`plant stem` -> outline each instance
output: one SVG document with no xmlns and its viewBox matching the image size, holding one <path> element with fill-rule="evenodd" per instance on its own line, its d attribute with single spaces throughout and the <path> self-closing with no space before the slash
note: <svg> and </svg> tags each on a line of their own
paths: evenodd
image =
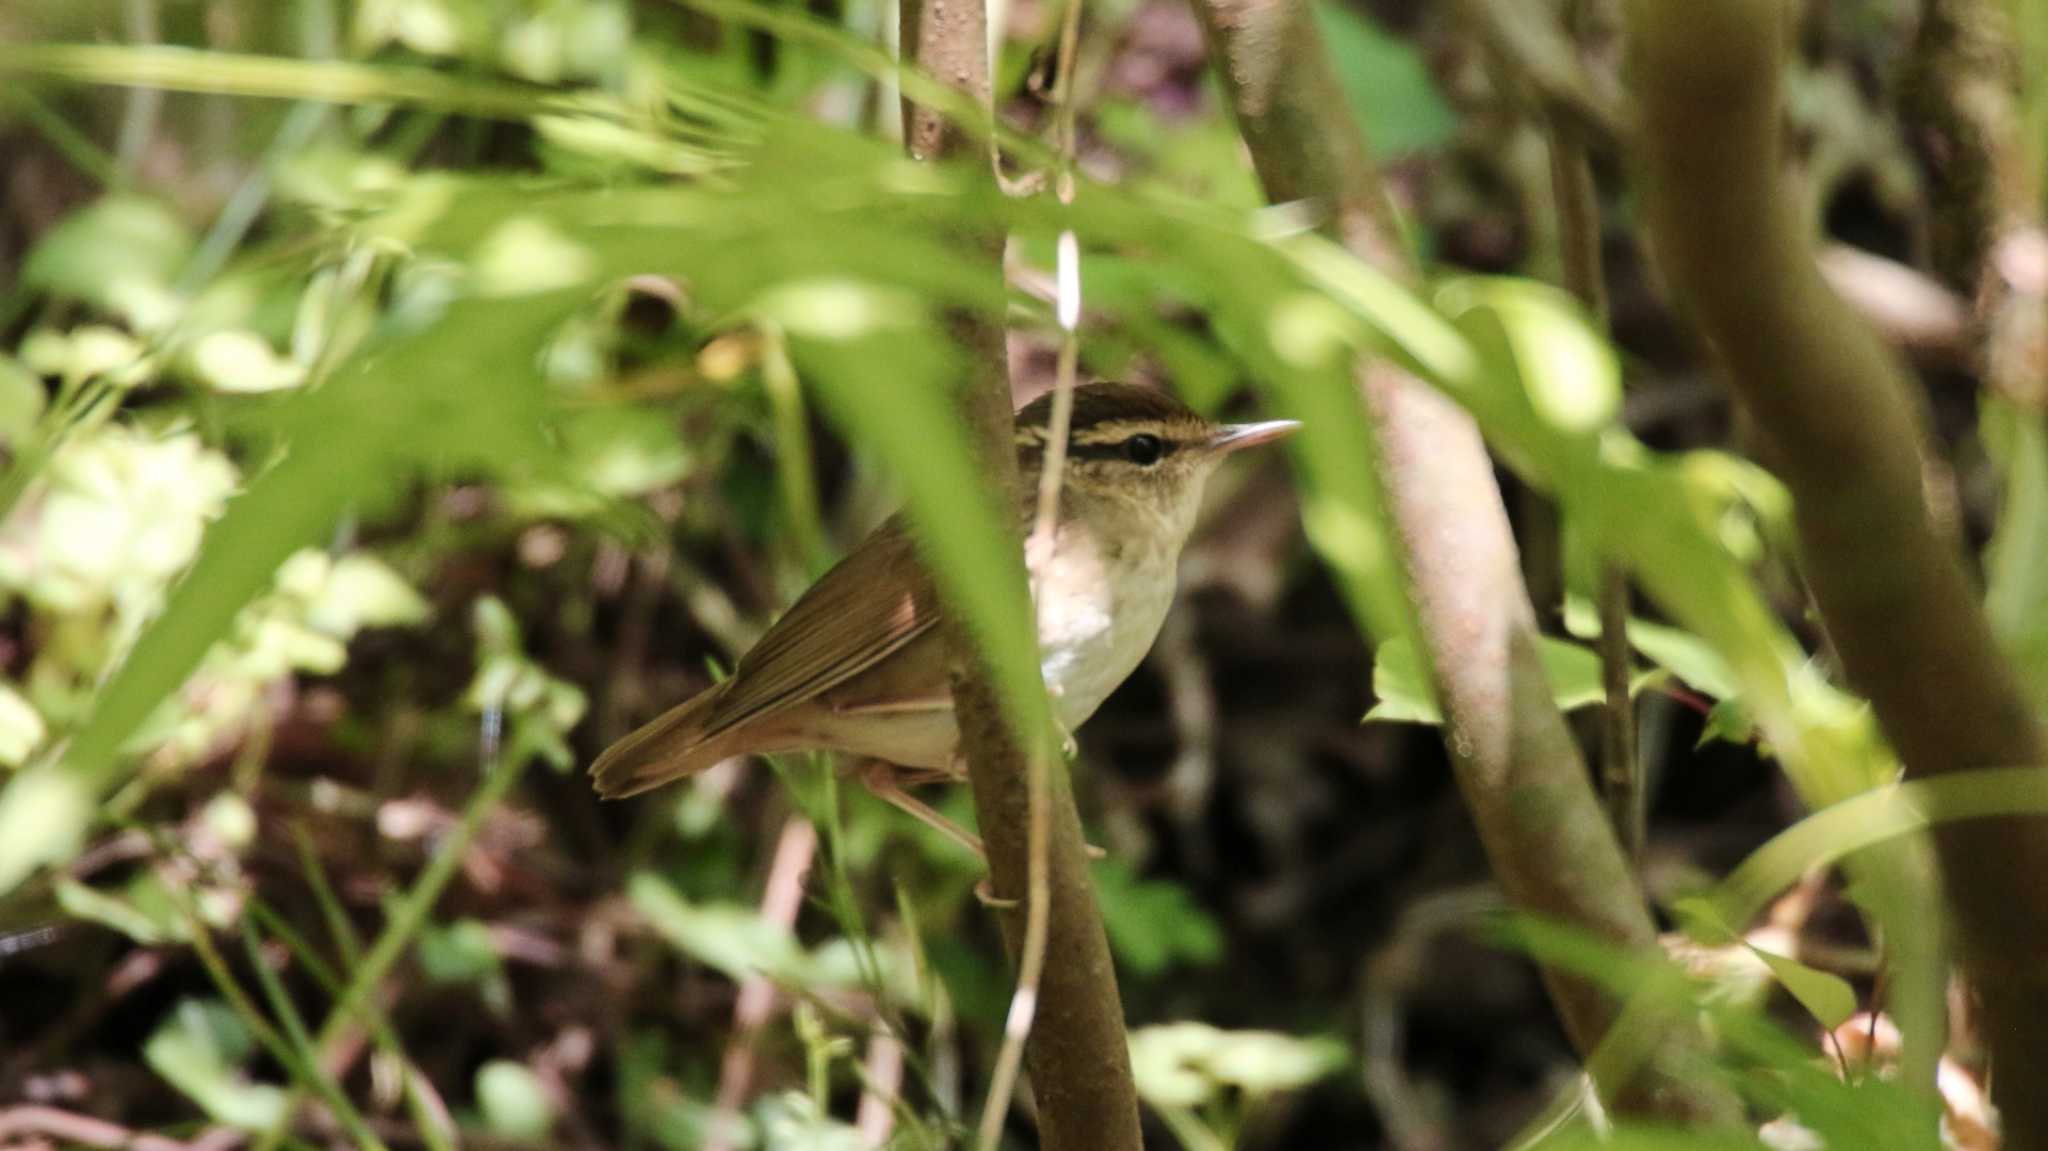
<svg viewBox="0 0 2048 1151">
<path fill-rule="evenodd" d="M 1596 592 L 1600 625 L 1598 645 L 1605 693 L 1600 764 L 1601 787 L 1611 824 L 1632 869 L 1640 869 L 1645 836 L 1642 767 L 1637 758 L 1634 706 L 1630 688 L 1631 651 L 1626 633 L 1630 594 L 1626 570 L 1611 561 L 1601 564 Z M 1608 323 L 1608 297 L 1602 265 L 1602 230 L 1598 194 L 1589 161 L 1585 127 L 1580 119 L 1552 103 L 1543 107 L 1563 286 L 1580 300 L 1604 332 Z M 1568 0 L 1563 15 L 1565 41 L 1574 49 L 1581 40 L 1588 0 Z"/>
<path fill-rule="evenodd" d="M 1851 683 L 1864 693 L 1911 779 L 1975 768 L 2040 764 L 2048 748 L 2021 687 L 1996 645 L 1951 533 L 1939 527 L 1926 502 L 1927 438 L 1917 398 L 1903 366 L 1826 286 L 1780 173 L 1783 154 L 1781 85 L 1790 19 L 1777 0 L 1731 0 L 1679 5 L 1632 0 L 1625 6 L 1642 129 L 1639 140 L 1642 204 L 1666 280 L 1722 354 L 1731 386 L 1761 433 L 1765 455 L 1794 495 L 1802 557 L 1819 611 Z M 1959 929 L 1963 960 L 1984 1003 L 1979 1020 L 1993 1054 L 1994 1086 L 2009 1148 L 2048 1147 L 2048 1041 L 2034 1021 L 2048 1016 L 2048 892 L 2035 879 L 2048 870 L 2048 821 L 2016 817 L 1936 831 L 1935 844 Z"/>
</svg>

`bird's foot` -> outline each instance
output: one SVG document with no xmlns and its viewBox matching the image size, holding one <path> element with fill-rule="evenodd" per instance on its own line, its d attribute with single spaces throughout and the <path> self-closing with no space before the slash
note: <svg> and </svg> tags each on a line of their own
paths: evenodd
<svg viewBox="0 0 2048 1151">
<path fill-rule="evenodd" d="M 875 759 L 865 765 L 860 776 L 861 782 L 871 793 L 980 857 L 986 867 L 987 855 L 982 840 L 919 799 L 904 790 L 897 766 Z"/>
<path fill-rule="evenodd" d="M 1005 911 L 1015 910 L 1022 905 L 1019 900 L 997 896 L 993 891 L 992 876 L 985 874 L 977 883 L 974 889 L 975 898 L 985 906 L 994 910 Z"/>
</svg>

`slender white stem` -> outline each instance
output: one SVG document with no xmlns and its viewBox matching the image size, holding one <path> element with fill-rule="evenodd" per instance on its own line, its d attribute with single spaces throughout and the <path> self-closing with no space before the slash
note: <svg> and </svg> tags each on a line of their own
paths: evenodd
<svg viewBox="0 0 2048 1151">
<path fill-rule="evenodd" d="M 1043 732 L 1030 745 L 1028 771 L 1029 809 L 1026 925 L 1018 962 L 1018 979 L 978 1133 L 981 1151 L 996 1151 L 1035 1015 L 1049 937 L 1050 865 L 1049 757 L 1052 753 Z M 1036 513 L 1027 551 L 1029 567 L 1046 571 L 1056 549 L 1058 511 L 1078 364 L 1078 329 L 1082 310 L 1078 243 L 1072 231 L 1062 231 L 1057 245 L 1056 312 L 1062 336 L 1046 449 L 1039 477 Z M 1073 202 L 1074 116 L 1072 89 L 1082 0 L 1069 0 L 1063 18 L 1054 88 L 1059 166 L 1054 190 L 1063 205 Z"/>
</svg>

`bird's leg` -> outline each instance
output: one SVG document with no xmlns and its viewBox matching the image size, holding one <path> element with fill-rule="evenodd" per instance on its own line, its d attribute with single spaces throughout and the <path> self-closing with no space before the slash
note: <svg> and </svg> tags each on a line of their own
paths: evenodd
<svg viewBox="0 0 2048 1151">
<path fill-rule="evenodd" d="M 870 760 L 861 770 L 861 782 L 872 794 L 914 818 L 980 857 L 986 872 L 988 865 L 986 849 L 981 839 L 902 789 L 900 769 L 882 760 Z M 1018 905 L 1016 900 L 1004 899 L 994 895 L 988 875 L 984 874 L 974 889 L 978 900 L 990 907 L 1003 910 L 1012 909 Z M 942 772 L 940 778 L 950 777 L 950 773 Z"/>
<path fill-rule="evenodd" d="M 861 782 L 872 794 L 918 820 L 986 861 L 985 847 L 980 839 L 903 789 L 895 766 L 879 759 L 866 763 L 860 774 Z"/>
</svg>

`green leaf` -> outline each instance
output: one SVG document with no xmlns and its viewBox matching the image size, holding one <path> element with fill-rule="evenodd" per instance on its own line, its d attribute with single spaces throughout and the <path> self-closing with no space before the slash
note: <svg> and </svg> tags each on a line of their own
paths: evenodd
<svg viewBox="0 0 2048 1151">
<path fill-rule="evenodd" d="M 142 1056 L 150 1068 L 193 1102 L 213 1120 L 250 1132 L 266 1131 L 283 1119 L 286 1108 L 286 1094 L 274 1085 L 248 1082 L 238 1065 L 248 1056 L 252 1041 L 240 1021 L 225 1005 L 184 999 L 143 1045 Z"/>
<path fill-rule="evenodd" d="M 1626 625 L 1627 638 L 1635 651 L 1691 687 L 1717 700 L 1725 700 L 1740 696 L 1740 686 L 1724 658 L 1702 638 L 1685 630 L 1630 617 Z M 1599 636 L 1598 614 L 1593 604 L 1580 597 L 1567 598 L 1564 609 L 1564 626 L 1571 635 L 1591 642 Z"/>
<path fill-rule="evenodd" d="M 1375 651 L 1373 690 L 1378 701 L 1365 717 L 1365 721 L 1441 724 L 1442 718 L 1434 693 L 1412 643 L 1403 639 L 1384 642 Z M 1568 711 L 1605 701 L 1603 670 L 1598 652 L 1578 644 L 1545 636 L 1540 638 L 1539 655 L 1558 708 Z M 1638 673 L 1631 676 L 1632 695 L 1654 679 L 1654 675 Z"/>
<path fill-rule="evenodd" d="M 1332 58 L 1346 100 L 1376 154 L 1390 159 L 1438 147 L 1450 140 L 1456 128 L 1456 118 L 1441 95 L 1427 67 L 1414 46 L 1388 34 L 1360 11 L 1332 0 L 1316 0 L 1314 14 L 1323 41 Z"/>
<path fill-rule="evenodd" d="M 174 317 L 178 306 L 168 287 L 193 250 L 194 240 L 177 213 L 161 201 L 127 193 L 104 196 L 70 214 L 41 237 L 21 266 L 21 280 L 25 288 L 86 302 L 104 312 L 122 316 L 143 330 L 162 328 Z"/>
<path fill-rule="evenodd" d="M 1196 1021 L 1136 1028 L 1130 1035 L 1131 1059 L 1141 1097 L 1158 1108 L 1188 1108 L 1200 1106 L 1227 1090 L 1240 1092 L 1253 1102 L 1307 1087 L 1345 1067 L 1350 1057 L 1342 1044 L 1323 1038 L 1305 1039 L 1271 1031 L 1227 1031 Z"/>
<path fill-rule="evenodd" d="M 425 462 L 513 470 L 545 453 L 540 434 L 537 353 L 547 333 L 576 302 L 559 295 L 456 302 L 415 334 L 365 349 L 317 391 L 297 393 L 273 420 L 293 445 L 278 463 L 249 483 L 207 534 L 196 560 L 155 621 L 96 697 L 93 710 L 66 750 L 62 763 L 29 769 L 0 789 L 0 894 L 12 889 L 36 868 L 75 850 L 91 818 L 96 797 L 121 773 L 120 750 L 166 696 L 183 684 L 249 601 L 268 589 L 281 563 L 331 529 L 346 507 L 382 490 Z"/>
<path fill-rule="evenodd" d="M 276 353 L 267 341 L 253 332 L 235 329 L 214 332 L 199 338 L 188 351 L 189 370 L 200 383 L 213 390 L 225 393 L 253 394 L 291 389 L 305 381 L 306 367 Z"/>
<path fill-rule="evenodd" d="M 561 427 L 571 473 L 593 490 L 608 497 L 630 497 L 644 495 L 679 482 L 688 472 L 692 460 L 671 413 L 652 408 L 615 406 L 590 409 L 565 420 Z"/>
<path fill-rule="evenodd" d="M 494 1059 L 480 1067 L 475 1076 L 475 1093 L 485 1126 L 494 1136 L 519 1142 L 538 1142 L 547 1136 L 554 1123 L 554 1106 L 538 1076 L 525 1065 L 505 1059 Z"/>
<path fill-rule="evenodd" d="M 806 956 L 789 930 L 762 918 L 757 910 L 737 905 L 695 905 L 658 878 L 642 872 L 629 880 L 627 894 L 634 907 L 669 943 L 688 956 L 738 981 L 757 973 L 784 982 L 800 982 L 806 971 Z"/>
<path fill-rule="evenodd" d="M 59 907 L 74 918 L 108 927 L 141 945 L 150 946 L 185 938 L 182 920 L 150 915 L 126 899 L 105 893 L 73 880 L 66 879 L 58 883 L 55 893 Z"/>
<path fill-rule="evenodd" d="M 25 697 L 10 684 L 0 683 L 0 765 L 19 768 L 47 736 L 47 729 L 41 716 Z"/>
<path fill-rule="evenodd" d="M 1140 976 L 1156 975 L 1177 964 L 1210 965 L 1222 958 L 1224 938 L 1213 918 L 1178 883 L 1139 879 L 1124 862 L 1112 859 L 1098 862 L 1093 869 L 1099 903 L 1113 949 L 1121 963 Z"/>
<path fill-rule="evenodd" d="M 17 452 L 18 462 L 20 447 L 33 432 L 48 402 L 48 393 L 41 380 L 19 360 L 11 356 L 0 355 L 0 443 Z"/>
<path fill-rule="evenodd" d="M 1855 991 L 1845 979 L 1751 945 L 1749 949 L 1769 967 L 1776 978 L 1786 989 L 1826 1030 L 1833 1031 L 1854 1016 L 1859 1007 Z"/>
<path fill-rule="evenodd" d="M 1989 395 L 1980 402 L 1980 426 L 1987 451 L 1999 469 L 2003 495 L 1995 528 L 1984 554 L 1987 583 L 1984 607 L 1995 632 L 2014 660 L 2038 712 L 2048 712 L 2048 415 Z"/>
</svg>

